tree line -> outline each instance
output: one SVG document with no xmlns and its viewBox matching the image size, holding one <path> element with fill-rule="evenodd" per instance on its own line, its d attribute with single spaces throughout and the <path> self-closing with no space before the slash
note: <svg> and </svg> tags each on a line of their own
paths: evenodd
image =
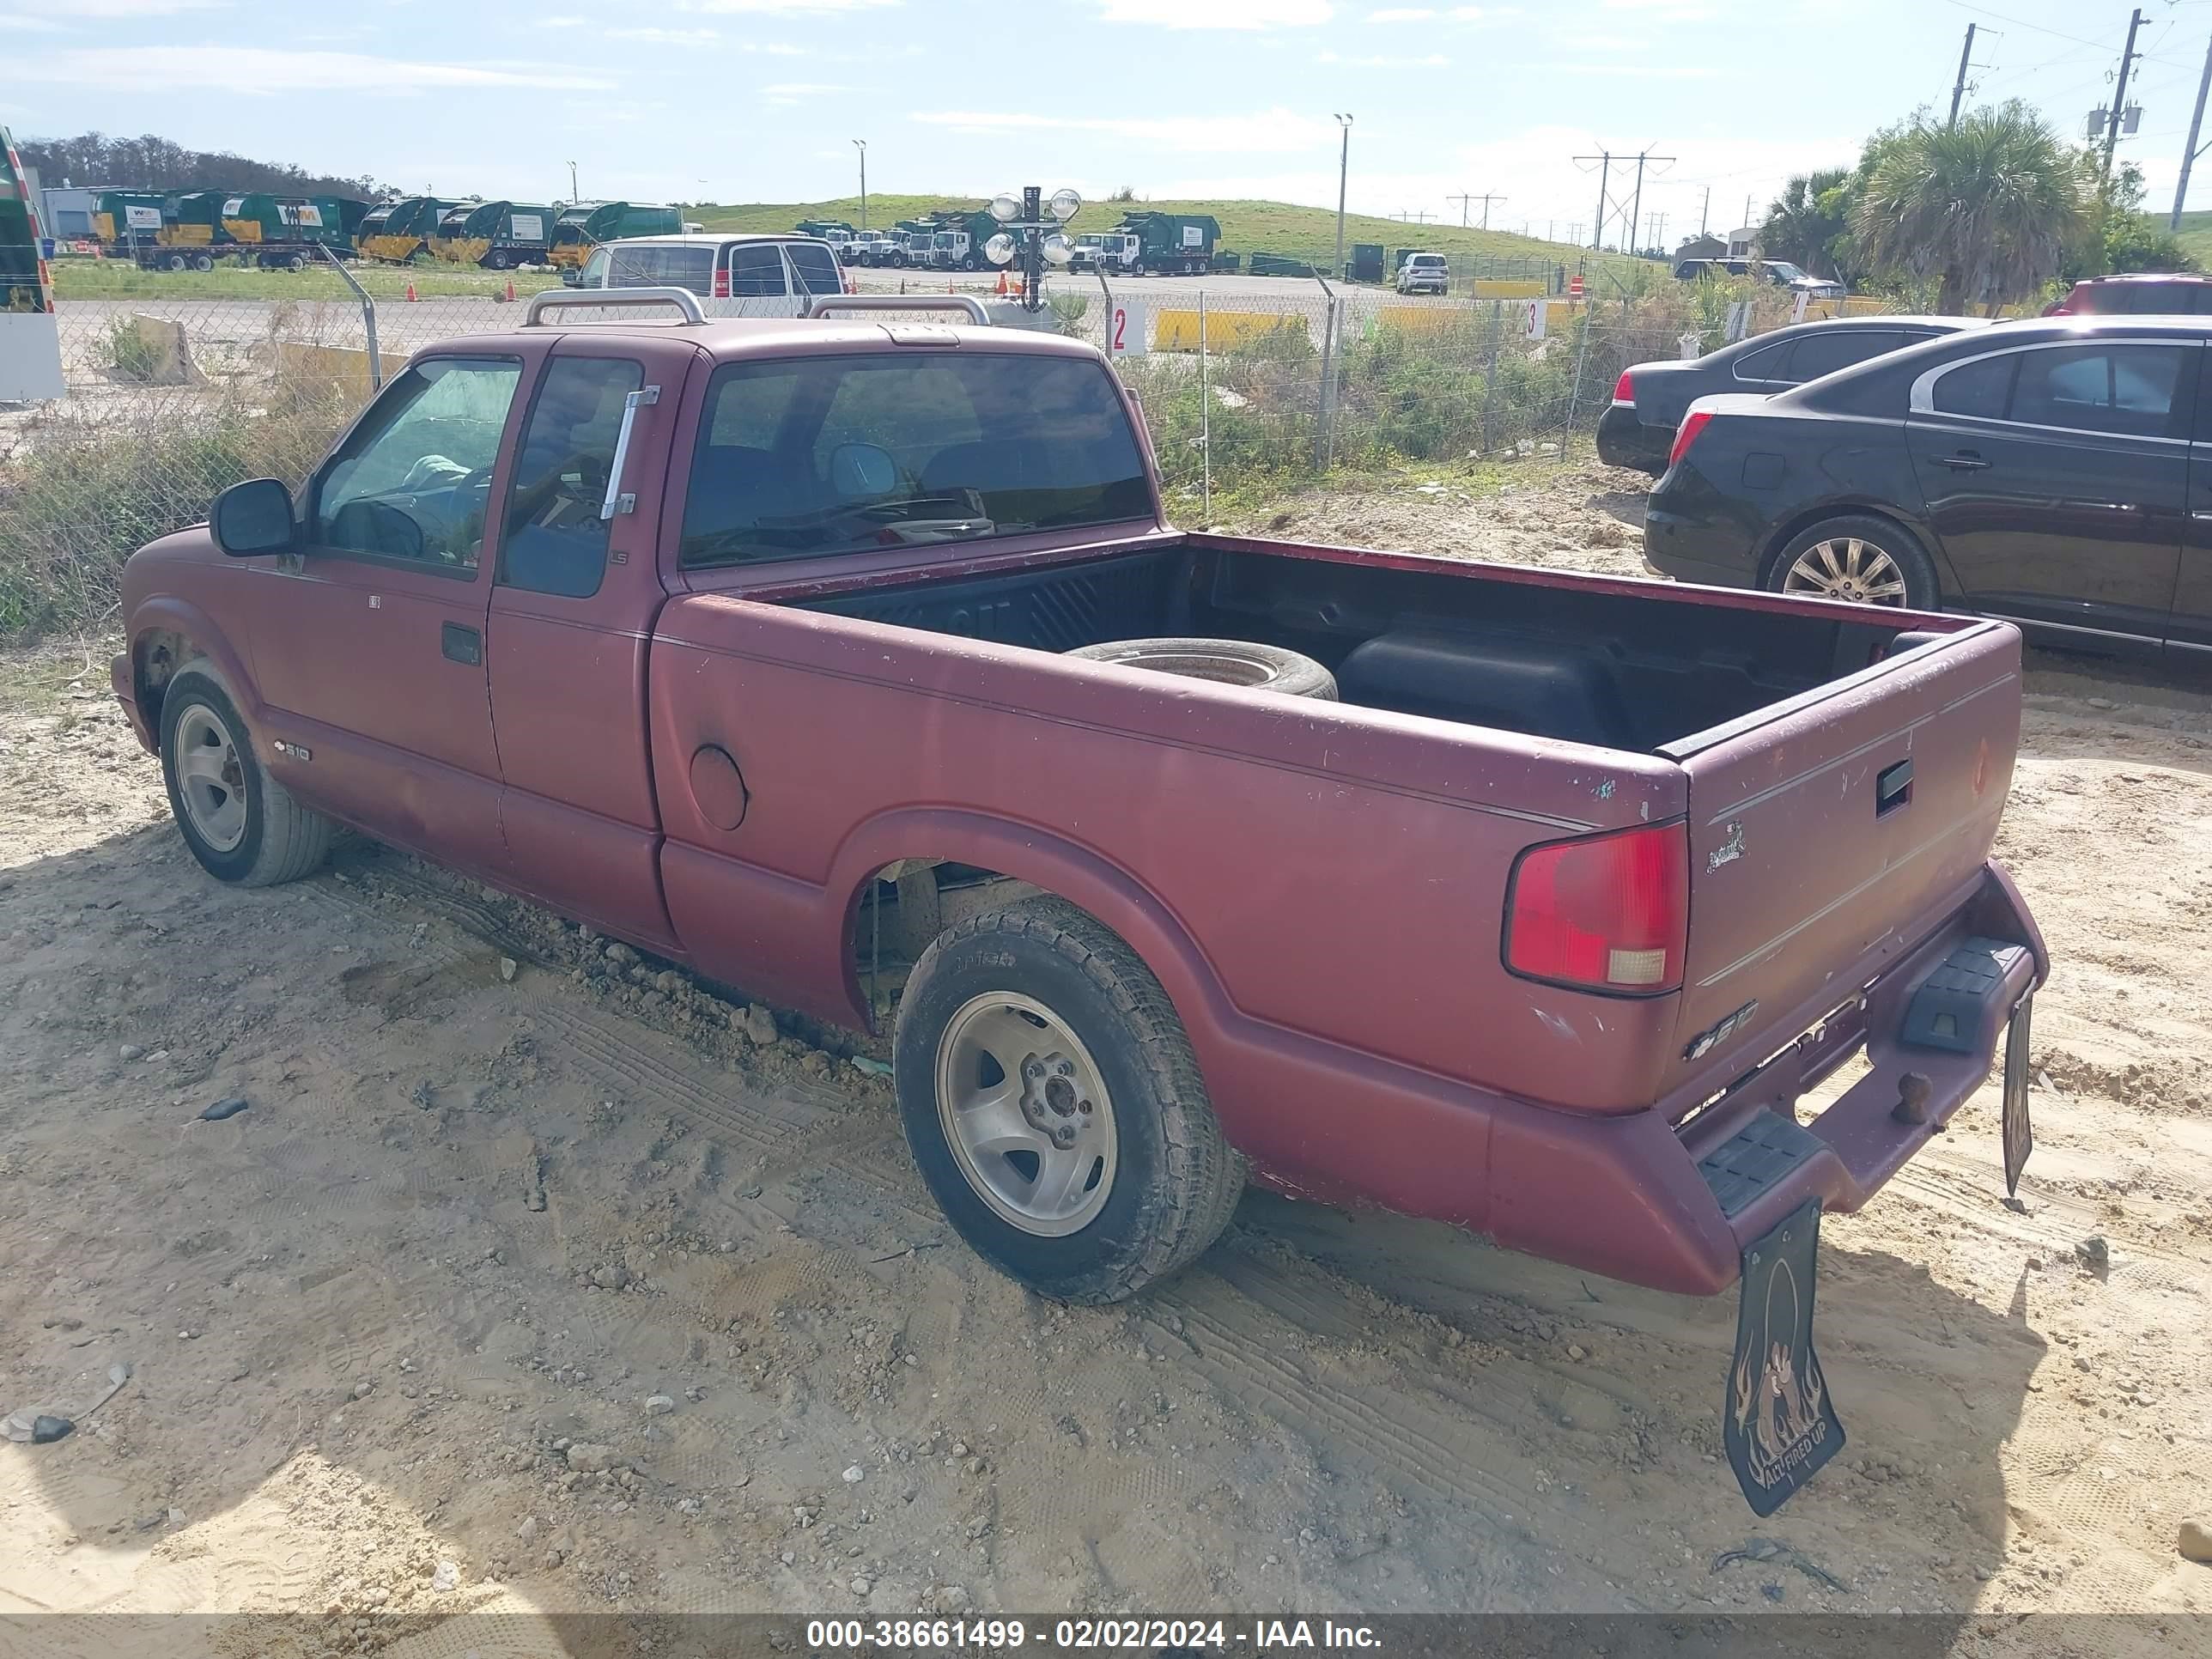
<svg viewBox="0 0 2212 1659">
<path fill-rule="evenodd" d="M 1759 240 L 1760 252 L 1860 288 L 1883 289 L 1949 315 L 2032 301 L 2056 284 L 2122 271 L 2195 270 L 2197 261 L 2142 208 L 2146 189 L 2139 169 L 2124 162 L 2107 173 L 2100 153 L 2069 145 L 2026 102 L 2012 100 L 1939 122 L 1926 109 L 1870 137 L 1856 164 L 1795 176 L 1769 208 Z"/>
<path fill-rule="evenodd" d="M 335 195 L 373 201 L 398 192 L 368 175 L 351 178 L 313 173 L 294 164 L 259 161 L 229 152 L 200 152 L 154 135 L 123 138 L 90 131 L 73 138 L 20 142 L 16 147 L 24 164 L 40 173 L 41 183 L 48 187 L 68 184 L 167 192 L 210 189 L 293 195 Z"/>
</svg>

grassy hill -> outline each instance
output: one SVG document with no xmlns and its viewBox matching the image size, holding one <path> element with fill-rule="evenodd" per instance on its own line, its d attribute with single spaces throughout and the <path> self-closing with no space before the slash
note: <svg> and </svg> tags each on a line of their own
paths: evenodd
<svg viewBox="0 0 2212 1659">
<path fill-rule="evenodd" d="M 1261 251 L 1326 264 L 1333 258 L 1336 218 L 1332 210 L 1264 201 L 1152 201 L 1133 204 L 1087 203 L 1073 227 L 1078 233 L 1110 228 L 1125 211 L 1144 210 L 1213 216 L 1222 226 L 1222 247 L 1247 255 Z M 1594 274 L 1601 268 L 1624 268 L 1637 263 L 1626 258 L 1504 233 L 1413 223 L 1360 215 L 1346 215 L 1346 260 L 1357 242 L 1382 243 L 1386 248 L 1414 247 L 1455 256 L 1486 256 L 1494 259 L 1578 266 Z M 757 204 L 687 207 L 686 215 L 714 230 L 788 231 L 799 219 L 814 217 L 860 222 L 857 197 L 809 204 Z M 982 205 L 958 197 L 870 194 L 869 222 L 875 228 L 941 207 Z"/>
<path fill-rule="evenodd" d="M 2208 269 L 2212 269 L 2212 210 L 2183 213 L 2177 240 L 2190 255 Z"/>
</svg>

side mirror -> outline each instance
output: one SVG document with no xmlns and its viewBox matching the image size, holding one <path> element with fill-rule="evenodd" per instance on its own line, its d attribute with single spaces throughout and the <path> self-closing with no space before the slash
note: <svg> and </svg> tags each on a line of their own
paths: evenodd
<svg viewBox="0 0 2212 1659">
<path fill-rule="evenodd" d="M 289 552 L 297 543 L 292 501 L 289 489 L 278 479 L 264 478 L 246 481 L 228 488 L 216 497 L 210 517 L 216 544 L 228 556 L 241 557 Z"/>
</svg>

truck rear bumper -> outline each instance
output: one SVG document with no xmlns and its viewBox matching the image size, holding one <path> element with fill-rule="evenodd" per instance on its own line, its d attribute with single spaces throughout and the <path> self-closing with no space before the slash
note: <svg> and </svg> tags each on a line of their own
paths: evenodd
<svg viewBox="0 0 2212 1659">
<path fill-rule="evenodd" d="M 1486 1231 L 1504 1245 L 1653 1288 L 1697 1294 L 1716 1294 L 1737 1280 L 1743 1249 L 1812 1197 L 1828 1212 L 1856 1212 L 1934 1135 L 1987 1078 L 2009 1016 L 2049 972 L 2040 936 L 2008 875 L 1991 861 L 1942 913 L 1945 919 L 1919 945 L 1677 1126 L 1668 1106 L 1623 1117 L 1596 1118 L 1533 1107 L 1501 1109 L 1493 1121 L 1488 1164 L 1492 1200 Z M 1983 941 L 2006 946 L 1966 1012 L 1951 1016 L 1948 1048 L 1909 1040 L 1908 1013 L 1929 980 Z M 1799 1126 L 1798 1098 L 1863 1051 L 1868 1072 L 1817 1116 Z"/>
</svg>

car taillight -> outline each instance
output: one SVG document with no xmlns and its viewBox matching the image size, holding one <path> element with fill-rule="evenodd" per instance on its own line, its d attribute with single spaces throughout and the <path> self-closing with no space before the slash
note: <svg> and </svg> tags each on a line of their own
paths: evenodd
<svg viewBox="0 0 2212 1659">
<path fill-rule="evenodd" d="M 718 268 L 714 274 L 713 297 L 719 299 L 731 298 L 731 279 L 729 270 L 726 268 Z"/>
<path fill-rule="evenodd" d="M 1612 397 L 1613 404 L 1633 405 L 1635 400 L 1632 372 L 1625 370 L 1618 379 Z"/>
<path fill-rule="evenodd" d="M 1680 461 L 1712 417 L 1712 411 L 1694 410 L 1686 415 L 1678 429 L 1670 449 L 1668 464 L 1670 468 Z"/>
<path fill-rule="evenodd" d="M 1532 848 L 1521 855 L 1510 878 L 1504 949 L 1506 967 L 1523 976 L 1597 991 L 1649 994 L 1677 989 L 1682 981 L 1687 929 L 1688 848 L 1686 825 L 1679 823 L 1607 833 Z"/>
</svg>

